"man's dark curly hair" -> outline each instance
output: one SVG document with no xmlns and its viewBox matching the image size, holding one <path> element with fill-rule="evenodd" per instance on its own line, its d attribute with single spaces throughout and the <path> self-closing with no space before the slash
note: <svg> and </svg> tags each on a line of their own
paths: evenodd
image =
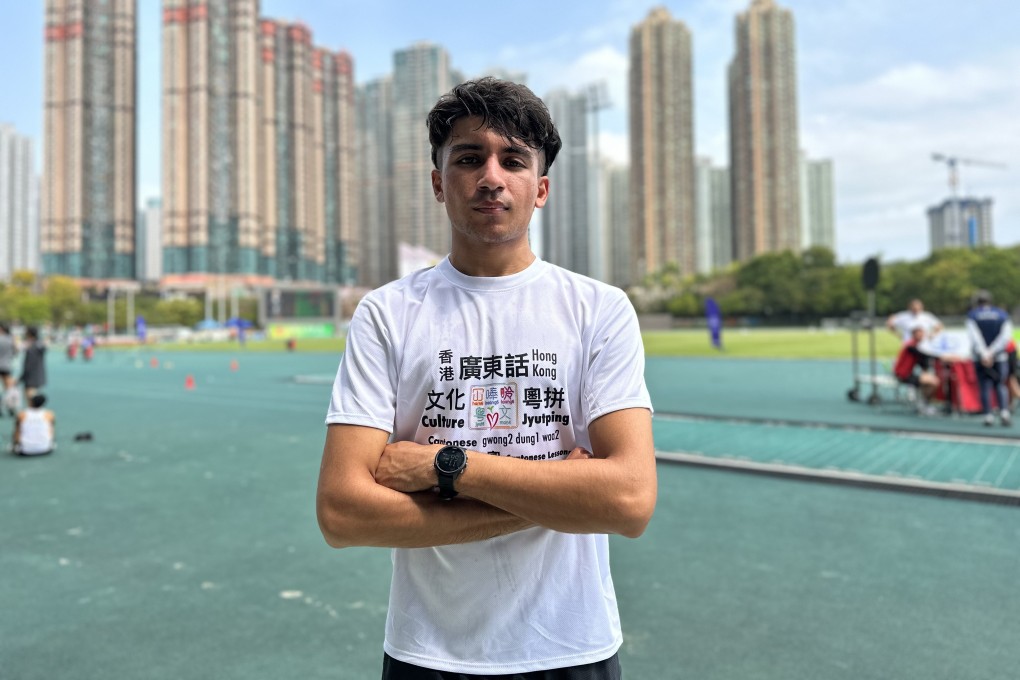
<svg viewBox="0 0 1020 680">
<path fill-rule="evenodd" d="M 448 140 L 453 127 L 460 118 L 478 115 L 482 120 L 481 127 L 492 129 L 508 139 L 519 141 L 544 154 L 544 166 L 540 176 L 546 176 L 562 144 L 546 105 L 527 86 L 491 77 L 485 77 L 458 85 L 438 100 L 426 119 L 431 147 L 431 155 L 434 166 L 439 169 L 439 150 Z"/>
</svg>

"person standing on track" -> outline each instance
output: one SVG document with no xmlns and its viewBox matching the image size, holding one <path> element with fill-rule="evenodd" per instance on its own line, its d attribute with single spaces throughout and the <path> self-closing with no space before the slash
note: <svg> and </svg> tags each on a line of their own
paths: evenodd
<svg viewBox="0 0 1020 680">
<path fill-rule="evenodd" d="M 639 537 L 652 516 L 657 490 L 650 400 L 644 381 L 644 356 L 636 315 L 623 291 L 543 262 L 532 252 L 527 235 L 534 209 L 544 206 L 550 191 L 548 170 L 562 144 L 545 105 L 525 86 L 487 77 L 459 85 L 439 100 L 427 117 L 434 167 L 430 177 L 436 200 L 444 204 L 452 229 L 452 251 L 438 264 L 370 292 L 355 311 L 333 389 L 317 497 L 319 526 L 330 546 L 382 546 L 395 548 L 383 658 L 383 680 L 492 678 L 598 680 L 620 678 L 621 625 L 609 566 L 608 533 Z"/>
<path fill-rule="evenodd" d="M 1013 331 L 1009 315 L 1001 308 L 993 306 L 991 293 L 980 289 L 974 296 L 974 305 L 967 315 L 966 326 L 971 341 L 985 426 L 994 426 L 995 419 L 991 404 L 991 392 L 995 388 L 1001 424 L 1005 426 L 1011 425 L 1011 413 L 1009 409 L 1009 392 L 1007 384 L 1009 369 L 1007 347 L 1012 339 Z"/>
<path fill-rule="evenodd" d="M 30 402 L 33 395 L 46 385 L 47 380 L 45 360 L 46 347 L 39 337 L 37 327 L 29 326 L 25 332 L 25 344 L 20 381 L 24 386 L 26 403 Z"/>
</svg>

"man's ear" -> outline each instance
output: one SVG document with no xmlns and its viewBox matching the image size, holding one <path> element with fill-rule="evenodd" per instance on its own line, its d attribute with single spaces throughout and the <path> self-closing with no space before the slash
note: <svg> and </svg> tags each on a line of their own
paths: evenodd
<svg viewBox="0 0 1020 680">
<path fill-rule="evenodd" d="M 535 205 L 536 208 L 542 208 L 546 203 L 549 193 L 549 180 L 548 176 L 543 176 L 539 178 L 537 195 Z"/>
<path fill-rule="evenodd" d="M 431 178 L 432 186 L 436 200 L 440 203 L 444 203 L 444 196 L 442 186 L 442 182 L 441 173 L 436 169 L 431 170 Z"/>
</svg>

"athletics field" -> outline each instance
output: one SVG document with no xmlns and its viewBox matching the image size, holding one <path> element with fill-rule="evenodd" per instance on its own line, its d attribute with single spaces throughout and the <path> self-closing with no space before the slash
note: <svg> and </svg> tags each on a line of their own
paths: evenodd
<svg viewBox="0 0 1020 680">
<path fill-rule="evenodd" d="M 895 404 L 872 407 L 845 399 L 852 373 L 847 359 L 650 357 L 647 374 L 656 409 L 655 430 L 659 461 L 659 504 L 649 530 L 639 540 L 612 539 L 612 561 L 625 635 L 621 655 L 627 679 L 1015 678 L 1020 630 L 1015 572 L 1020 559 L 1018 440 L 1011 430 L 986 431 L 970 418 L 941 418 L 932 426 Z M 344 678 L 378 678 L 389 575 L 389 553 L 378 549 L 331 550 L 321 539 L 314 519 L 314 497 L 331 375 L 340 356 L 328 353 L 154 351 L 100 352 L 90 365 L 50 356 L 50 401 L 58 416 L 58 453 L 41 459 L 0 458 L 0 668 L 3 680 L 131 678 Z M 74 433 L 92 432 L 92 442 L 73 442 Z M 0 420 L 4 442 L 10 420 Z"/>
</svg>

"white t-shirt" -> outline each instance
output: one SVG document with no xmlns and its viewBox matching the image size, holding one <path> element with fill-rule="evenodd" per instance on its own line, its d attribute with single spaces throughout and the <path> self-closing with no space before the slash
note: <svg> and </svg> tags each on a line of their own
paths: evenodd
<svg viewBox="0 0 1020 680">
<path fill-rule="evenodd" d="M 652 407 L 645 385 L 643 348 L 635 313 L 623 291 L 536 259 L 525 271 L 501 278 L 465 277 L 447 260 L 378 289 L 364 298 L 353 316 L 325 422 L 370 426 L 392 432 L 393 441 L 447 442 L 493 455 L 531 457 L 539 463 L 561 460 L 576 446 L 592 449 L 586 428 L 594 419 L 618 409 Z M 393 550 L 393 571 L 384 650 L 397 660 L 439 670 L 471 674 L 511 674 L 590 663 L 609 658 L 623 643 L 616 600 L 609 567 L 608 538 L 605 534 L 566 534 L 539 527 L 500 537 L 462 545 Z"/>
<path fill-rule="evenodd" d="M 50 452 L 53 448 L 53 428 L 51 423 L 46 417 L 47 410 L 30 408 L 24 411 L 19 427 L 19 439 L 18 450 L 23 455 L 36 455 Z"/>
<path fill-rule="evenodd" d="M 926 311 L 922 311 L 916 315 L 909 310 L 905 310 L 893 315 L 892 324 L 897 331 L 901 334 L 903 341 L 911 340 L 913 327 L 919 326 L 923 328 L 926 336 L 930 336 L 940 323 L 934 315 Z"/>
</svg>

